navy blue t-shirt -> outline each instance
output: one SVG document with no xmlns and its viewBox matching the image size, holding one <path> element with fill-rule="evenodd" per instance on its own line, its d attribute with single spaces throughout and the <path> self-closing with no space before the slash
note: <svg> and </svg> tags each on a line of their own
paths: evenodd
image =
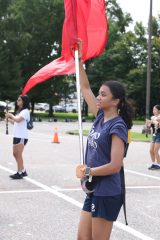
<svg viewBox="0 0 160 240">
<path fill-rule="evenodd" d="M 112 134 L 116 135 L 124 141 L 125 145 L 126 145 L 128 138 L 128 130 L 126 125 L 121 117 L 119 116 L 105 122 L 104 121 L 104 115 L 103 111 L 99 111 L 88 136 L 88 138 L 85 159 L 85 163 L 90 167 L 96 167 L 104 165 L 110 162 L 111 160 L 111 146 Z M 97 184 L 94 193 L 95 196 L 113 196 L 117 195 L 121 193 L 121 186 L 120 173 L 116 173 L 116 174 L 105 176 L 103 176 Z"/>
</svg>

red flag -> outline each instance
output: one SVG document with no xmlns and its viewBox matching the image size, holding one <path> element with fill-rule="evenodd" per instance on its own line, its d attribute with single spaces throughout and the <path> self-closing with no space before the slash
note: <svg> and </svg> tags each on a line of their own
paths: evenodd
<svg viewBox="0 0 160 240">
<path fill-rule="evenodd" d="M 28 81 L 23 90 L 22 94 L 25 94 L 32 88 L 36 85 L 54 76 L 59 75 L 71 74 L 75 73 L 75 64 L 74 57 L 72 52 L 72 48 L 78 41 L 79 37 L 82 41 L 82 58 L 84 62 L 88 59 L 98 56 L 102 53 L 105 47 L 107 40 L 107 21 L 105 13 L 105 0 L 64 0 L 65 14 L 65 18 L 63 26 L 62 37 L 62 50 L 61 57 L 53 61 L 47 65 L 42 68 L 31 77 Z"/>
</svg>

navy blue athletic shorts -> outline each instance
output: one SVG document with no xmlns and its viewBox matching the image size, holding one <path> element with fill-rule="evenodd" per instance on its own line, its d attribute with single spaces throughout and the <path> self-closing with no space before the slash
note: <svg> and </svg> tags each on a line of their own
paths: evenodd
<svg viewBox="0 0 160 240">
<path fill-rule="evenodd" d="M 20 138 L 15 138 L 14 136 L 13 141 L 13 145 L 20 144 L 26 145 L 28 141 L 28 139 Z"/>
<path fill-rule="evenodd" d="M 121 207 L 123 203 L 122 194 L 114 196 L 94 196 L 93 194 L 91 195 L 86 197 L 85 201 L 84 202 L 83 209 L 84 211 L 91 212 L 93 218 L 94 217 L 103 218 L 109 221 L 116 221 L 117 218 L 120 211 Z"/>
<path fill-rule="evenodd" d="M 160 143 L 160 133 L 159 132 L 157 133 L 152 135 L 152 143 Z"/>
</svg>

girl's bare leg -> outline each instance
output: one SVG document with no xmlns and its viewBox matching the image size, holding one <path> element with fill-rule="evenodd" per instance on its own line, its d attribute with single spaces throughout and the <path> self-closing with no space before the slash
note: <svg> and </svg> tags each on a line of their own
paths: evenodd
<svg viewBox="0 0 160 240">
<path fill-rule="evenodd" d="M 91 213 L 89 212 L 83 211 L 82 209 L 81 213 L 79 225 L 78 229 L 78 233 L 77 240 L 92 240 L 92 220 Z"/>
<path fill-rule="evenodd" d="M 17 164 L 17 168 L 18 172 L 22 172 L 23 168 L 24 168 L 23 163 L 23 159 L 22 154 L 24 149 L 24 145 L 22 144 L 15 144 L 17 145 L 13 145 L 13 154 L 16 160 Z"/>
<path fill-rule="evenodd" d="M 154 146 L 156 144 L 152 143 L 151 142 L 150 149 L 150 156 L 153 163 L 155 163 L 155 159 Z"/>
<path fill-rule="evenodd" d="M 92 218 L 92 240 L 109 240 L 110 238 L 111 233 L 113 225 L 113 222 L 105 220 L 106 219 L 100 218 Z"/>
<path fill-rule="evenodd" d="M 155 143 L 154 146 L 154 153 L 155 159 L 156 159 L 158 164 L 160 164 L 160 157 L 159 153 L 160 147 L 160 143 Z"/>
</svg>

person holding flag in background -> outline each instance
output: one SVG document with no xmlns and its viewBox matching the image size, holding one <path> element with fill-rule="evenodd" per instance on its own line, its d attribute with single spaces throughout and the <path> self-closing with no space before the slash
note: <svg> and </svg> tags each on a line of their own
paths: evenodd
<svg viewBox="0 0 160 240">
<path fill-rule="evenodd" d="M 27 173 L 24 167 L 23 156 L 22 156 L 24 148 L 28 141 L 28 137 L 27 122 L 29 122 L 30 118 L 30 103 L 29 99 L 27 95 L 20 95 L 17 100 L 17 105 L 18 109 L 16 113 L 16 115 L 14 115 L 11 113 L 7 112 L 5 116 L 6 116 L 6 120 L 14 125 L 13 130 L 13 154 L 15 158 L 17 165 L 17 173 L 10 175 L 10 178 L 13 179 L 22 179 L 22 178 L 27 176 Z"/>
<path fill-rule="evenodd" d="M 119 81 L 106 81 L 100 88 L 97 98 L 94 95 L 90 87 L 88 79 L 83 67 L 82 61 L 80 59 L 80 82 L 82 94 L 90 109 L 96 118 L 87 139 L 87 145 L 85 159 L 85 164 L 78 165 L 76 169 L 76 174 L 78 178 L 82 179 L 88 176 L 92 178 L 96 177 L 100 177 L 95 187 L 94 192 L 87 194 L 81 214 L 77 240 L 106 240 L 110 239 L 113 223 L 117 218 L 123 202 L 122 190 L 121 185 L 120 172 L 126 152 L 126 148 L 128 143 L 128 129 L 131 129 L 133 112 L 131 107 L 126 100 L 124 87 Z M 79 58 L 82 54 L 82 43 L 80 40 L 79 45 Z"/>
</svg>

